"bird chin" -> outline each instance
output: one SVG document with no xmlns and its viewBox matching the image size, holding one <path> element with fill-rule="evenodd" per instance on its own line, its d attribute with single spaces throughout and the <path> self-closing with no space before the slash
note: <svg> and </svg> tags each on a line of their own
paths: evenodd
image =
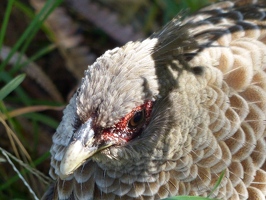
<svg viewBox="0 0 266 200">
<path fill-rule="evenodd" d="M 122 171 L 126 170 L 124 166 L 131 166 L 135 164 L 133 157 L 137 155 L 133 149 L 125 147 L 126 146 L 111 146 L 99 152 L 98 152 L 92 157 L 91 158 L 92 161 L 96 162 L 99 167 L 104 170 L 122 170 Z"/>
</svg>

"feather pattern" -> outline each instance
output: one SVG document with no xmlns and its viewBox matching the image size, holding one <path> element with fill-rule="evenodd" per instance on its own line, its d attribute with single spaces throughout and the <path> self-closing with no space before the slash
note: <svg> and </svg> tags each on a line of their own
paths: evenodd
<svg viewBox="0 0 266 200">
<path fill-rule="evenodd" d="M 266 5 L 261 1 L 226 1 L 214 4 L 185 19 L 178 17 L 169 22 L 163 29 L 144 41 L 130 42 L 124 46 L 107 52 L 88 68 L 78 91 L 73 97 L 64 112 L 64 116 L 53 138 L 50 175 L 55 179 L 56 183 L 46 194 L 43 199 L 159 199 L 177 195 L 189 195 L 208 196 L 223 172 L 225 174 L 217 189 L 210 196 L 214 198 L 235 200 L 242 199 L 264 200 L 266 193 L 266 166 L 265 162 L 266 152 L 266 47 Z M 111 145 L 86 158 L 74 171 L 65 175 L 60 168 L 68 148 L 76 139 L 73 135 L 90 118 L 94 119 L 93 127 L 100 127 L 100 130 L 112 127 L 136 107 L 142 105 L 147 99 L 154 102 L 149 122 L 137 137 L 120 145 Z M 96 130 L 95 135 L 99 134 Z"/>
</svg>

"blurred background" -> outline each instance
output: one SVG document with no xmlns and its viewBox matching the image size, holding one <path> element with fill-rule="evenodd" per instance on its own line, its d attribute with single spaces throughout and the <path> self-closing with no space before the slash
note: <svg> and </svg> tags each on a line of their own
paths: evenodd
<svg viewBox="0 0 266 200">
<path fill-rule="evenodd" d="M 124 44 L 128 41 L 133 41 L 145 38 L 164 25 L 181 11 L 185 14 L 191 14 L 206 5 L 211 4 L 215 0 L 63 0 L 1 0 L 0 11 L 0 135 L 0 199 L 39 199 L 51 181 L 48 174 L 49 170 L 49 151 L 52 141 L 52 136 L 62 117 L 62 111 L 77 87 L 85 69 L 107 50 Z"/>
</svg>

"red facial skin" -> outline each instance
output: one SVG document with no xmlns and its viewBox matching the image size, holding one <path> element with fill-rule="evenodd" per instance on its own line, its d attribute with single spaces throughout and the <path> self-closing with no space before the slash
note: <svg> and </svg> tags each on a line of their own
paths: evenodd
<svg viewBox="0 0 266 200">
<path fill-rule="evenodd" d="M 111 142 L 118 145 L 123 144 L 135 138 L 140 135 L 140 134 L 143 130 L 148 124 L 150 119 L 150 116 L 152 111 L 153 103 L 151 100 L 147 100 L 144 104 L 135 108 L 112 127 L 108 128 L 102 130 L 100 138 L 100 141 L 107 143 L 107 142 Z M 135 127 L 130 127 L 129 123 L 136 113 L 141 111 L 144 110 L 144 119 L 140 124 Z"/>
</svg>

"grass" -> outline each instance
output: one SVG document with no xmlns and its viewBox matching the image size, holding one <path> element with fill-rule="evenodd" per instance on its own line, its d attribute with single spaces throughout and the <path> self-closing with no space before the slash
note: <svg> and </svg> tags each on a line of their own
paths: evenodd
<svg viewBox="0 0 266 200">
<path fill-rule="evenodd" d="M 11 199 L 19 198 L 26 199 L 30 198 L 34 199 L 38 199 L 41 194 L 36 194 L 36 187 L 32 187 L 33 184 L 38 184 L 43 188 L 49 184 L 49 178 L 36 170 L 36 166 L 40 164 L 49 157 L 48 151 L 40 157 L 34 160 L 32 158 L 26 147 L 27 143 L 31 143 L 32 141 L 25 142 L 27 139 L 22 131 L 21 123 L 15 118 L 23 114 L 28 113 L 28 116 L 22 116 L 29 119 L 33 114 L 34 118 L 30 121 L 36 125 L 36 137 L 38 137 L 39 123 L 49 121 L 45 115 L 30 112 L 35 111 L 39 111 L 43 109 L 49 109 L 49 107 L 44 108 L 40 105 L 35 106 L 34 109 L 32 104 L 33 100 L 20 85 L 24 80 L 26 75 L 20 71 L 21 68 L 31 62 L 50 52 L 52 49 L 45 48 L 41 49 L 26 62 L 22 63 L 21 60 L 22 56 L 28 48 L 36 34 L 43 25 L 43 23 L 49 15 L 63 0 L 48 0 L 42 10 L 32 18 L 31 22 L 21 36 L 11 48 L 7 55 L 2 61 L 0 65 L 0 78 L 2 86 L 0 90 L 0 121 L 3 126 L 2 128 L 4 131 L 9 141 L 5 141 L 10 144 L 8 146 L 8 151 L 1 147 L 0 149 L 2 156 L 0 157 L 5 166 L 9 165 L 8 174 L 6 168 L 1 168 L 0 171 L 1 176 L 0 195 L 0 199 Z M 22 6 L 21 2 L 14 0 L 8 0 L 0 33 L 0 48 L 3 54 L 4 48 L 3 44 L 7 36 L 6 32 L 11 13 L 15 4 Z M 20 112 L 12 106 L 14 104 L 9 96 L 13 96 L 20 102 L 24 112 Z M 49 125 L 54 128 L 59 123 L 50 122 Z M 11 59 L 16 59 L 12 66 L 10 68 Z M 11 168 L 14 172 L 14 176 L 10 171 Z M 18 185 L 18 178 L 22 181 Z M 25 186 L 20 186 L 22 182 Z M 9 153 L 10 150 L 13 154 Z"/>
</svg>

